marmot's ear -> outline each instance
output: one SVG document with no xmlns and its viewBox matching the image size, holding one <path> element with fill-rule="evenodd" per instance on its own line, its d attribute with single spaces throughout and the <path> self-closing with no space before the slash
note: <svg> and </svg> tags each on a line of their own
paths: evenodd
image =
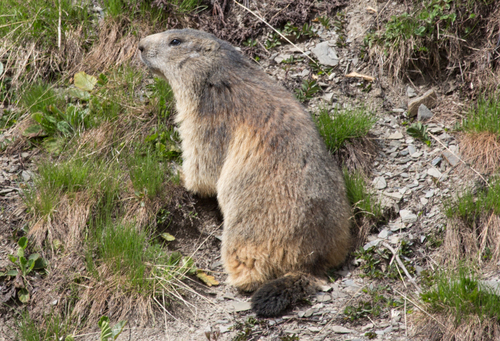
<svg viewBox="0 0 500 341">
<path fill-rule="evenodd" d="M 220 48 L 220 44 L 216 41 L 210 40 L 211 41 L 207 41 L 206 44 L 204 44 L 205 51 L 215 51 L 219 49 Z"/>
</svg>

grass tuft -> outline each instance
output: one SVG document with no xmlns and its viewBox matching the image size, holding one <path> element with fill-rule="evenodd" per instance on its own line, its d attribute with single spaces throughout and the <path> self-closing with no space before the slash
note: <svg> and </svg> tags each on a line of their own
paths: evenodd
<svg viewBox="0 0 500 341">
<path fill-rule="evenodd" d="M 327 147 L 331 152 L 335 152 L 345 145 L 349 140 L 366 136 L 377 120 L 374 115 L 362 108 L 358 109 L 347 109 L 342 111 L 336 110 L 332 118 L 327 108 L 321 108 L 319 115 L 315 119 L 319 131 Z"/>
</svg>

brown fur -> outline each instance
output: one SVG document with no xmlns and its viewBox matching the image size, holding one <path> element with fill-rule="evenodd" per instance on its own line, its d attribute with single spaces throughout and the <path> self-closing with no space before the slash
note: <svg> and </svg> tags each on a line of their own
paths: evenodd
<svg viewBox="0 0 500 341">
<path fill-rule="evenodd" d="M 299 287 L 311 281 L 301 279 L 303 274 L 321 275 L 327 268 L 338 265 L 344 260 L 350 245 L 350 210 L 341 173 L 326 149 L 310 116 L 288 91 L 279 86 L 262 71 L 229 44 L 207 33 L 188 29 L 168 31 L 149 36 L 140 41 L 141 60 L 156 74 L 167 79 L 173 89 L 177 104 L 177 121 L 182 142 L 185 188 L 201 195 L 216 195 L 224 217 L 222 257 L 225 268 L 229 275 L 228 282 L 243 291 L 254 291 L 273 279 L 286 278 L 269 286 L 269 295 L 258 295 L 265 305 L 276 290 L 271 287 L 287 282 Z M 282 307 L 259 309 L 259 304 L 254 298 L 254 309 L 264 315 L 278 314 Z M 299 289 L 288 297 L 291 304 L 296 300 L 292 296 L 304 291 Z M 181 43 L 176 46 L 171 44 L 175 38 Z"/>
</svg>

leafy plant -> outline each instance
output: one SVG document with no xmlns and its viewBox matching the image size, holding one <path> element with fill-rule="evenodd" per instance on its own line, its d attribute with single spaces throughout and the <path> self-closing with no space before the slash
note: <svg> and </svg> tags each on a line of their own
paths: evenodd
<svg viewBox="0 0 500 341">
<path fill-rule="evenodd" d="M 105 341 L 116 340 L 123 330 L 127 322 L 128 321 L 123 321 L 119 322 L 112 327 L 110 326 L 110 322 L 108 317 L 106 316 L 102 316 L 98 323 L 98 325 L 101 330 L 100 337 L 99 341 Z"/>
<path fill-rule="evenodd" d="M 407 128 L 407 134 L 411 136 L 422 141 L 424 143 L 429 146 L 431 145 L 431 142 L 427 133 L 427 126 L 422 124 L 421 122 L 416 122 Z"/>
<path fill-rule="evenodd" d="M 376 118 L 372 113 L 368 112 L 362 108 L 352 110 L 348 109 L 341 111 L 337 108 L 331 117 L 328 109 L 322 107 L 318 116 L 315 117 L 315 121 L 319 131 L 327 147 L 331 152 L 335 152 L 351 139 L 359 138 L 367 135 L 369 131 L 376 122 Z"/>
<path fill-rule="evenodd" d="M 305 102 L 311 99 L 314 95 L 315 94 L 321 90 L 321 89 L 318 83 L 314 79 L 308 80 L 304 79 L 302 84 L 300 88 L 296 89 L 295 90 L 295 94 L 297 99 L 301 102 Z"/>
<path fill-rule="evenodd" d="M 369 191 L 362 174 L 355 172 L 350 173 L 345 167 L 343 171 L 346 188 L 347 196 L 351 205 L 354 209 L 355 215 L 363 215 L 375 221 L 381 220 L 383 218 L 383 214 L 380 202 L 376 198 L 374 194 Z"/>
<path fill-rule="evenodd" d="M 26 286 L 27 277 L 32 271 L 37 270 L 43 270 L 47 265 L 45 260 L 37 253 L 33 253 L 27 259 L 25 253 L 25 249 L 27 248 L 28 242 L 27 237 L 21 237 L 18 242 L 17 256 L 13 255 L 9 255 L 9 259 L 14 265 L 17 269 L 11 269 L 4 273 L 0 271 L 0 277 L 5 276 L 12 276 L 14 277 L 20 275 L 23 280 L 24 287 L 18 291 L 18 296 L 21 302 L 26 303 L 29 301 L 30 297 L 28 290 L 26 289 L 27 285 Z"/>
<path fill-rule="evenodd" d="M 267 50 L 269 50 L 277 46 L 279 46 L 281 45 L 280 38 L 281 38 L 279 34 L 275 32 L 273 32 L 266 41 L 264 45 Z"/>
</svg>

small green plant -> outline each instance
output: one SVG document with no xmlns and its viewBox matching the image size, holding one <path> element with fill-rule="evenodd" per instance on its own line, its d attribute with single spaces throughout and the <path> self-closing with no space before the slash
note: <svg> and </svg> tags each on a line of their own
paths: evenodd
<svg viewBox="0 0 500 341">
<path fill-rule="evenodd" d="M 67 107 L 65 112 L 63 112 L 55 106 L 50 105 L 42 112 L 37 112 L 32 115 L 32 117 L 37 123 L 27 128 L 23 133 L 24 135 L 29 136 L 35 135 L 38 136 L 52 136 L 59 133 L 66 137 L 70 137 L 78 131 L 89 127 L 90 125 L 89 115 L 90 109 L 84 109 L 71 105 Z"/>
<path fill-rule="evenodd" d="M 257 40 L 253 39 L 254 38 L 250 38 L 243 42 L 243 45 L 249 47 L 253 47 L 257 46 Z"/>
<path fill-rule="evenodd" d="M 18 316 L 15 320 L 15 325 L 16 329 L 15 332 L 16 340 L 23 341 L 36 341 L 55 340 L 74 341 L 74 337 L 69 333 L 71 328 L 73 328 L 71 319 L 68 318 L 64 319 L 55 313 L 53 312 L 43 316 L 42 322 L 34 320 L 30 316 L 28 311 L 17 312 Z"/>
<path fill-rule="evenodd" d="M 47 265 L 45 260 L 37 253 L 32 254 L 26 258 L 25 251 L 27 247 L 28 243 L 27 237 L 21 237 L 18 242 L 17 256 L 13 255 L 9 255 L 9 259 L 13 264 L 15 268 L 7 271 L 4 273 L 0 271 L 0 277 L 5 276 L 10 276 L 14 277 L 20 275 L 23 280 L 24 287 L 18 291 L 18 297 L 21 302 L 26 303 L 29 301 L 30 297 L 29 293 L 27 289 L 27 277 L 32 271 L 45 269 Z"/>
<path fill-rule="evenodd" d="M 318 116 L 315 117 L 316 124 L 321 135 L 327 147 L 331 152 L 335 152 L 351 139 L 359 138 L 366 136 L 375 123 L 377 118 L 372 113 L 368 112 L 362 108 L 352 110 L 348 109 L 341 111 L 336 109 L 332 118 L 327 108 L 321 108 Z"/>
<path fill-rule="evenodd" d="M 325 16 L 319 16 L 317 19 L 325 29 L 329 30 L 331 25 L 330 20 L 328 17 L 329 16 L 323 15 Z"/>
<path fill-rule="evenodd" d="M 238 331 L 237 335 L 232 338 L 232 341 L 243 341 L 250 340 L 252 336 L 253 330 L 256 324 L 262 323 L 257 320 L 253 317 L 249 317 L 244 323 L 238 322 L 232 327 L 232 329 Z"/>
<path fill-rule="evenodd" d="M 264 45 L 267 50 L 269 50 L 277 46 L 279 46 L 281 45 L 280 38 L 281 40 L 281 36 L 277 33 L 275 32 L 273 32 L 266 41 Z"/>
<path fill-rule="evenodd" d="M 283 341 L 298 341 L 300 340 L 299 336 L 295 335 L 297 334 L 291 334 L 293 335 L 285 336 L 280 337 L 280 340 Z"/>
<path fill-rule="evenodd" d="M 373 246 L 367 249 L 361 248 L 355 252 L 355 256 L 360 265 L 360 269 L 365 273 L 362 275 L 370 278 L 377 278 L 379 279 L 384 278 L 397 279 L 404 275 L 404 271 L 398 271 L 395 262 L 391 263 L 393 255 L 390 251 L 385 248 L 377 248 Z M 412 254 L 411 246 L 411 242 L 403 241 L 398 251 L 399 256 L 410 274 L 415 274 L 415 269 L 407 259 Z"/>
<path fill-rule="evenodd" d="M 422 300 L 427 303 L 431 311 L 435 313 L 443 313 L 449 316 L 453 316 L 455 320 L 455 325 L 466 323 L 472 319 L 478 319 L 482 321 L 485 319 L 491 319 L 497 322 L 500 318 L 500 298 L 494 290 L 481 284 L 473 269 L 462 264 L 458 268 L 440 272 L 435 280 L 435 285 L 421 295 Z"/>
<path fill-rule="evenodd" d="M 316 80 L 312 79 L 310 80 L 303 80 L 303 82 L 300 88 L 296 89 L 295 90 L 295 94 L 297 99 L 301 102 L 305 102 L 310 100 L 315 94 L 321 90 L 320 86 L 319 85 Z"/>
<path fill-rule="evenodd" d="M 370 299 L 367 301 L 361 301 L 355 306 L 347 306 L 344 311 L 345 319 L 352 321 L 362 319 L 368 317 L 378 317 L 389 309 L 402 306 L 403 303 L 395 299 L 386 297 L 383 293 L 388 291 L 389 287 L 380 286 L 373 289 L 364 288 L 362 291 L 370 296 Z"/>
<path fill-rule="evenodd" d="M 408 127 L 407 130 L 408 135 L 409 135 L 417 139 L 418 139 L 430 147 L 431 143 L 427 131 L 427 126 L 422 124 L 421 122 L 417 122 Z"/>
<path fill-rule="evenodd" d="M 128 321 L 123 321 L 119 322 L 112 327 L 110 326 L 110 322 L 108 317 L 106 316 L 102 316 L 99 321 L 98 325 L 101 330 L 100 337 L 99 341 L 109 341 L 116 340 L 123 330 L 127 322 Z"/>
<path fill-rule="evenodd" d="M 473 133 L 489 132 L 500 136 L 500 121 L 498 118 L 500 114 L 500 102 L 497 95 L 493 93 L 488 99 L 486 95 L 481 95 L 476 104 L 470 107 L 466 116 L 462 121 L 460 128 L 466 132 Z"/>
<path fill-rule="evenodd" d="M 293 25 L 289 22 L 285 25 L 283 32 L 282 33 L 288 38 L 293 41 L 301 41 L 302 39 L 315 37 L 316 33 L 312 30 L 312 26 L 307 23 L 304 23 L 302 27 L 298 27 Z"/>
<path fill-rule="evenodd" d="M 361 215 L 366 216 L 370 219 L 377 221 L 383 219 L 383 214 L 380 202 L 376 198 L 374 194 L 369 191 L 362 174 L 356 171 L 351 173 L 344 167 L 343 171 L 346 188 L 347 196 L 351 205 L 354 209 L 356 215 Z"/>
</svg>

